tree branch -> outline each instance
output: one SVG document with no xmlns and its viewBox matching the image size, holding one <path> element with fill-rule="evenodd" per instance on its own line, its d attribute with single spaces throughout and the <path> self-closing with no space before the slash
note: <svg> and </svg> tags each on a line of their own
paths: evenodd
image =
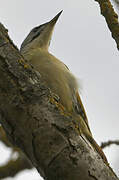
<svg viewBox="0 0 119 180">
<path fill-rule="evenodd" d="M 65 110 L 59 102 L 55 98 L 51 91 L 46 87 L 38 72 L 35 72 L 30 66 L 23 58 L 18 50 L 13 44 L 9 38 L 7 32 L 4 27 L 0 23 L 0 93 L 0 121 L 8 136 L 10 141 L 14 144 L 18 146 L 27 156 L 31 161 L 34 167 L 36 167 L 44 179 L 51 180 L 67 180 L 65 179 L 72 180 L 89 180 L 93 179 L 102 180 L 116 180 L 118 179 L 112 170 L 102 159 L 87 140 L 79 132 L 80 124 L 68 113 Z"/>
<path fill-rule="evenodd" d="M 13 177 L 18 173 L 23 170 L 27 169 L 31 169 L 34 167 L 31 164 L 31 163 L 21 151 L 20 149 L 12 145 L 9 141 L 3 128 L 2 127 L 1 125 L 0 128 L 0 138 L 1 142 L 2 142 L 8 147 L 12 149 L 12 154 L 14 154 L 16 152 L 18 155 L 16 159 L 15 160 L 11 157 L 13 156 L 11 155 L 9 160 L 8 161 L 5 165 L 0 166 L 0 179 L 6 178 L 9 177 Z"/>
<path fill-rule="evenodd" d="M 117 0 L 113 0 L 113 1 L 119 10 L 119 1 Z"/>
<path fill-rule="evenodd" d="M 97 1 L 99 3 L 100 7 L 101 13 L 104 17 L 110 30 L 112 34 L 112 36 L 116 42 L 118 50 L 119 50 L 119 27 L 118 16 L 115 12 L 113 6 L 112 6 L 110 1 L 108 0 L 94 0 Z"/>
<path fill-rule="evenodd" d="M 23 170 L 28 169 L 32 169 L 33 167 L 26 157 L 24 157 L 20 155 L 17 159 L 13 160 L 12 158 L 11 160 L 7 162 L 8 163 L 2 166 L 0 166 L 0 179 L 6 178 L 9 177 L 13 177 L 18 173 Z"/>
<path fill-rule="evenodd" d="M 103 149 L 108 146 L 113 145 L 111 144 L 119 145 L 119 140 L 114 140 L 116 141 L 109 140 L 109 141 L 101 143 L 101 148 Z"/>
</svg>

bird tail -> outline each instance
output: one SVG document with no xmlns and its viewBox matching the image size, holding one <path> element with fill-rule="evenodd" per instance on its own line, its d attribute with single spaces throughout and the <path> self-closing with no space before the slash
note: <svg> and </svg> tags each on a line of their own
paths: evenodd
<svg viewBox="0 0 119 180">
<path fill-rule="evenodd" d="M 75 114 L 78 114 L 78 116 L 76 116 L 77 121 L 79 122 L 79 126 L 80 134 L 83 134 L 88 141 L 92 146 L 98 153 L 107 165 L 108 163 L 107 159 L 104 153 L 101 148 L 94 139 L 91 132 L 88 121 L 83 105 L 80 97 L 78 92 L 76 93 L 77 101 L 77 105 L 78 107 Z"/>
</svg>

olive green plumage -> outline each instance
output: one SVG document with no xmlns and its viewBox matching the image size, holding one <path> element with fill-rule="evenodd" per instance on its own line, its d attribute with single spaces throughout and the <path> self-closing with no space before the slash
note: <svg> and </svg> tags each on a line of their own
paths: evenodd
<svg viewBox="0 0 119 180">
<path fill-rule="evenodd" d="M 46 83 L 47 87 L 49 87 L 54 94 L 58 95 L 60 103 L 62 104 L 67 111 L 68 112 L 76 119 L 79 124 L 80 133 L 82 133 L 85 137 L 92 145 L 94 148 L 101 156 L 104 161 L 107 162 L 106 158 L 100 147 L 98 145 L 93 138 L 90 130 L 86 114 L 79 95 L 78 90 L 79 89 L 77 81 L 73 74 L 70 71 L 64 63 L 51 54 L 50 54 L 48 50 L 53 31 L 55 25 L 62 11 L 56 15 L 52 20 L 44 24 L 34 28 L 29 34 L 24 41 L 21 46 L 21 52 L 25 59 L 26 59 L 32 64 L 35 69 L 36 70 L 40 72 L 42 78 Z"/>
</svg>

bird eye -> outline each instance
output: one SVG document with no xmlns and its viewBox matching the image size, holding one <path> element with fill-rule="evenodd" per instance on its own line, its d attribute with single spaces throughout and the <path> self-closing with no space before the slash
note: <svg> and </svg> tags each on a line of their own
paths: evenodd
<svg viewBox="0 0 119 180">
<path fill-rule="evenodd" d="M 36 32 L 37 32 L 37 31 L 39 27 L 36 27 L 31 31 Z"/>
<path fill-rule="evenodd" d="M 32 40 L 36 39 L 41 33 L 43 30 L 45 26 L 43 25 L 39 25 L 41 26 L 36 27 L 32 30 L 33 36 Z"/>
</svg>

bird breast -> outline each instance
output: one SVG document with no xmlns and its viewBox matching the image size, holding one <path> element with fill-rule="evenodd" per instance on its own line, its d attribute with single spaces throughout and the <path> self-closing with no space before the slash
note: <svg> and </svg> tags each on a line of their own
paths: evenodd
<svg viewBox="0 0 119 180">
<path fill-rule="evenodd" d="M 71 111 L 73 107 L 74 96 L 78 90 L 78 87 L 77 82 L 75 78 L 63 62 L 62 62 L 56 58 L 47 51 L 39 49 L 40 50 L 35 49 L 26 54 L 24 54 L 24 57 L 32 64 L 35 69 L 36 70 L 40 72 L 42 78 L 46 83 L 46 84 L 51 90 L 54 93 L 59 96 L 60 101 L 65 108 L 69 111 Z"/>
</svg>

